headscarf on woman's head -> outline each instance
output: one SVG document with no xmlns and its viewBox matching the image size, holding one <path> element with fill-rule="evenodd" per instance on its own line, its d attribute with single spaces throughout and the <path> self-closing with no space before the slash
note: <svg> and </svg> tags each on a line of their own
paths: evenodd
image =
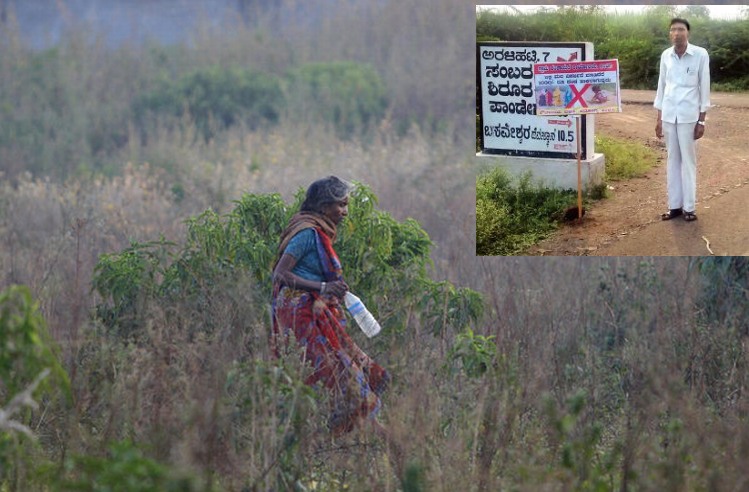
<svg viewBox="0 0 749 492">
<path fill-rule="evenodd" d="M 317 180 L 310 185 L 307 190 L 305 199 L 301 206 L 301 211 L 306 212 L 314 212 L 321 213 L 323 205 L 339 202 L 346 198 L 351 191 L 352 185 L 335 176 L 330 176 Z"/>
<path fill-rule="evenodd" d="M 337 231 L 336 225 L 326 216 L 322 214 L 322 207 L 327 204 L 343 201 L 353 188 L 351 184 L 333 175 L 316 181 L 308 187 L 305 199 L 301 206 L 301 210 L 292 217 L 289 224 L 281 235 L 277 258 L 279 259 L 291 239 L 299 232 L 307 228 L 319 229 L 329 237 L 331 242 L 335 242 Z"/>
</svg>

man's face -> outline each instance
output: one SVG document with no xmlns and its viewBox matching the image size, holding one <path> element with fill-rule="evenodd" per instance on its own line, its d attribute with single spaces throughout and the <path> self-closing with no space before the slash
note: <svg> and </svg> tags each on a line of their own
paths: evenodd
<svg viewBox="0 0 749 492">
<path fill-rule="evenodd" d="M 674 46 L 682 47 L 686 45 L 688 41 L 689 32 L 685 24 L 677 22 L 671 25 L 670 30 L 670 40 Z"/>
</svg>

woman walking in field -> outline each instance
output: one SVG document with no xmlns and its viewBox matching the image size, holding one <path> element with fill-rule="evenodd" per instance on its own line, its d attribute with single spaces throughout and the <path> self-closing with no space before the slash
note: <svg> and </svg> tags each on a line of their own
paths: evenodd
<svg viewBox="0 0 749 492">
<path fill-rule="evenodd" d="M 370 422 L 378 433 L 384 432 L 376 418 L 381 405 L 380 398 L 389 380 L 389 374 L 361 350 L 347 333 L 342 300 L 349 288 L 342 276 L 341 264 L 333 247 L 337 233 L 337 227 L 347 215 L 351 186 L 334 175 L 316 181 L 310 185 L 300 211 L 292 217 L 289 224 L 282 234 L 273 273 L 272 348 L 277 357 L 293 333 L 298 345 L 304 348 L 302 358 L 312 365 L 313 371 L 305 382 L 311 385 L 319 383 L 330 391 L 332 408 L 328 423 L 334 435 L 344 434 L 365 422 Z"/>
</svg>

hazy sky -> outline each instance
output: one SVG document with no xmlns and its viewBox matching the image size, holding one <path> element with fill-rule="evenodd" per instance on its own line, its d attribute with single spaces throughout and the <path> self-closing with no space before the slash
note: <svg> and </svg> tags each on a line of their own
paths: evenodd
<svg viewBox="0 0 749 492">
<path fill-rule="evenodd" d="M 710 12 L 711 18 L 718 19 L 729 19 L 741 17 L 743 9 L 749 7 L 749 5 L 706 5 Z M 605 9 L 618 12 L 633 11 L 639 11 L 650 5 L 602 5 Z M 549 8 L 551 5 L 521 5 L 513 4 L 512 6 L 522 11 L 533 11 L 539 8 Z M 509 9 L 509 5 L 477 5 L 477 8 L 486 8 Z M 677 5 L 677 7 L 684 7 L 684 5 Z"/>
</svg>

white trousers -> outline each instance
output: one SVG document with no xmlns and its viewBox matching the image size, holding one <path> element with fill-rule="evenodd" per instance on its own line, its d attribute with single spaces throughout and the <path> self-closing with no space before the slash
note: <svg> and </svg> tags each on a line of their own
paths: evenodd
<svg viewBox="0 0 749 492">
<path fill-rule="evenodd" d="M 682 209 L 686 212 L 694 212 L 696 205 L 696 141 L 694 137 L 695 122 L 687 123 L 670 123 L 663 121 L 662 126 L 666 142 L 668 155 L 667 162 L 667 175 L 668 205 L 669 209 Z"/>
</svg>

